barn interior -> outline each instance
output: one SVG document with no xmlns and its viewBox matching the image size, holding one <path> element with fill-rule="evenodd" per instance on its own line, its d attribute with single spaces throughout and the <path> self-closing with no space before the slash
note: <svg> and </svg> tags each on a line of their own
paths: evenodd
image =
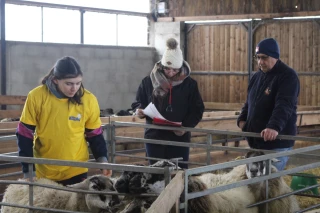
<svg viewBox="0 0 320 213">
<path fill-rule="evenodd" d="M 161 59 L 165 49 L 165 43 L 168 38 L 175 38 L 178 42 L 185 60 L 190 64 L 192 78 L 196 80 L 205 106 L 203 117 L 196 129 L 211 130 L 211 133 L 198 131 L 192 132 L 192 144 L 201 145 L 190 148 L 190 168 L 229 162 L 242 157 L 248 145 L 236 122 L 239 114 L 247 98 L 247 90 L 250 79 L 259 70 L 254 57 L 256 44 L 264 38 L 276 38 L 280 47 L 280 59 L 297 72 L 300 82 L 300 93 L 298 99 L 297 118 L 298 138 L 295 143 L 294 150 L 319 145 L 320 114 L 320 2 L 316 0 L 194 0 L 139 0 L 134 4 L 149 8 L 145 11 L 130 11 L 130 8 L 118 9 L 103 7 L 73 4 L 40 1 L 0 0 L 1 43 L 0 48 L 1 65 L 0 86 L 0 120 L 0 153 L 4 156 L 17 156 L 18 149 L 15 137 L 15 133 L 28 92 L 39 85 L 41 77 L 46 75 L 57 59 L 67 55 L 75 57 L 84 71 L 84 86 L 97 97 L 102 114 L 101 121 L 105 127 L 105 137 L 109 147 L 109 162 L 117 164 L 125 164 L 141 163 L 147 165 L 144 143 L 138 141 L 143 139 L 145 119 L 141 119 L 133 115 L 115 115 L 120 111 L 129 111 L 142 78 L 149 75 L 155 63 Z M 319 162 L 320 152 L 318 147 L 304 155 L 292 155 L 286 168 L 291 168 Z M 0 174 L 15 174 L 8 177 L 2 177 L 3 180 L 15 180 L 22 177 L 20 162 L 1 161 Z M 57 20 L 57 24 L 46 22 L 46 11 L 58 16 L 61 12 L 68 14 L 65 19 Z M 320 203 L 319 195 L 298 200 L 307 208 Z M 69 33 L 74 36 L 67 41 L 52 41 L 48 35 L 54 32 L 63 36 Z M 315 166 L 312 171 L 306 171 L 313 174 L 320 181 L 320 166 Z M 37 24 L 37 40 L 27 37 Z M 106 37 L 104 42 L 96 44 L 94 36 L 100 34 Z M 86 22 L 92 14 L 99 15 L 92 26 Z M 219 148 L 209 150 L 200 146 L 206 144 L 215 145 Z M 29 18 L 35 10 L 39 15 L 35 19 Z M 0 194 L 4 192 L 6 185 L 0 184 Z M 18 36 L 8 38 L 9 32 L 15 32 Z M 90 169 L 90 174 L 99 173 L 99 169 Z M 131 19 L 136 21 L 137 25 L 133 24 L 125 25 Z M 18 10 L 25 10 L 25 16 L 18 15 Z M 76 32 L 71 32 L 71 25 L 77 25 Z M 143 37 L 143 42 L 135 42 L 136 37 Z M 144 25 L 143 32 L 139 31 L 139 24 Z M 113 108 L 113 114 L 103 113 Z M 113 39 L 108 39 L 107 34 L 114 35 Z M 67 27 L 59 29 L 65 21 Z M 130 125 L 120 124 L 128 121 Z M 292 178 L 287 176 L 289 184 Z M 109 15 L 114 22 L 110 22 Z"/>
</svg>

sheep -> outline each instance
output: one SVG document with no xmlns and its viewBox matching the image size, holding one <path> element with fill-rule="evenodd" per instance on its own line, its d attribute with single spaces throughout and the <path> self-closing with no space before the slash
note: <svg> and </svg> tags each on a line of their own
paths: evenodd
<svg viewBox="0 0 320 213">
<path fill-rule="evenodd" d="M 114 209 L 118 209 L 117 205 L 121 204 L 118 195 L 87 194 L 71 192 L 47 188 L 35 186 L 33 187 L 34 195 L 34 206 L 48 208 L 52 208 L 73 211 L 89 211 L 94 213 L 98 213 L 102 208 L 114 213 Z M 72 188 L 86 190 L 107 192 L 108 191 L 114 191 L 113 185 L 114 183 L 111 179 L 102 175 L 97 175 L 89 178 L 80 183 L 67 186 Z M 29 201 L 29 185 L 10 184 L 6 190 L 2 202 L 4 202 L 21 205 L 28 205 Z M 27 213 L 29 209 L 23 208 L 17 208 L 6 206 L 1 206 L 1 213 Z M 41 178 L 35 181 L 36 183 L 62 187 L 62 185 L 48 179 Z M 43 210 L 34 210 L 33 213 L 43 213 Z M 27 180 L 18 180 L 24 182 Z"/>
<path fill-rule="evenodd" d="M 243 186 L 228 190 L 189 200 L 188 203 L 188 212 L 197 213 L 218 213 L 222 212 L 227 213 L 258 213 L 258 207 L 247 208 L 245 207 L 256 202 L 253 194 L 250 190 L 248 186 Z M 188 193 L 201 191 L 218 186 L 222 184 L 226 184 L 230 178 L 226 179 L 225 178 L 228 174 L 217 175 L 217 174 L 206 173 L 200 176 L 191 176 L 188 180 Z"/>
<path fill-rule="evenodd" d="M 189 201 L 188 210 L 190 212 L 205 212 L 209 213 L 216 212 L 257 212 L 261 213 L 265 212 L 265 205 L 260 205 L 256 208 L 245 209 L 245 207 L 250 204 L 256 203 L 260 201 L 266 200 L 266 186 L 265 181 L 243 187 L 240 187 L 225 191 L 194 199 Z M 188 184 L 189 192 L 201 191 L 215 186 L 222 185 L 234 182 L 266 175 L 266 161 L 248 163 L 247 165 L 240 165 L 232 169 L 229 173 L 223 174 L 213 174 L 209 173 L 194 177 L 190 177 Z M 290 196 L 273 201 L 268 204 L 268 213 L 278 213 L 280 208 L 282 213 L 289 213 L 297 211 L 300 209 L 295 196 Z M 282 177 L 269 179 L 269 191 L 268 198 L 273 198 L 288 193 L 292 191 L 288 185 L 285 182 Z M 247 158 L 263 155 L 265 154 L 260 151 L 250 151 L 244 156 Z M 271 173 L 277 172 L 277 169 L 273 166 L 271 166 Z"/>
<path fill-rule="evenodd" d="M 268 213 L 278 213 L 280 208 L 282 213 L 290 213 L 295 212 L 300 210 L 296 197 L 292 195 L 284 198 L 275 200 L 269 203 L 268 204 Z M 280 178 L 276 178 L 268 180 L 269 189 L 268 194 L 268 198 L 272 198 L 288 193 L 292 192 L 291 188 L 287 185 L 282 177 L 278 177 Z M 266 174 L 266 161 L 259 161 L 261 162 L 256 162 L 246 165 L 246 174 L 248 178 L 252 178 L 261 176 Z M 262 201 L 266 199 L 266 185 L 265 181 L 258 183 L 254 184 L 250 184 L 249 187 L 251 191 L 254 195 L 257 202 Z M 260 151 L 251 151 L 246 154 L 246 158 L 254 157 L 264 155 L 264 152 Z M 259 212 L 265 212 L 265 205 L 259 205 Z M 271 166 L 271 173 L 274 173 L 278 171 L 275 166 Z"/>
<path fill-rule="evenodd" d="M 116 181 L 114 185 L 115 190 L 119 192 L 120 193 L 130 193 L 134 194 L 149 193 L 161 193 L 165 187 L 164 175 L 160 174 L 155 174 L 136 172 L 130 172 L 126 171 L 121 174 L 121 175 Z M 152 167 L 156 167 L 161 168 L 168 167 L 174 169 L 181 169 L 181 168 L 175 165 L 175 164 L 168 160 L 161 160 L 163 161 L 159 161 L 149 166 Z M 138 164 L 136 165 L 143 166 L 142 164 Z"/>
<path fill-rule="evenodd" d="M 131 194 L 154 193 L 160 193 L 164 190 L 165 186 L 164 174 L 154 174 L 137 172 L 133 172 L 125 171 L 121 175 L 114 183 L 114 187 L 118 193 L 129 193 L 123 200 L 126 206 L 124 210 L 120 213 L 129 212 L 145 212 L 151 205 L 157 198 L 153 196 L 147 197 L 134 197 L 129 195 Z M 168 167 L 174 169 L 182 169 L 173 163 L 167 160 L 161 160 L 149 166 L 152 167 L 157 167 L 161 168 Z M 140 164 L 136 164 L 140 166 L 145 166 Z"/>
<path fill-rule="evenodd" d="M 130 196 L 123 197 L 116 195 L 87 194 L 71 192 L 35 186 L 34 187 L 34 206 L 48 208 L 52 208 L 73 211 L 89 211 L 95 213 L 123 213 L 144 212 L 149 208 L 156 197 L 144 197 L 142 198 Z M 115 186 L 121 194 L 129 192 L 134 194 L 141 193 L 156 193 L 161 192 L 164 188 L 164 175 L 133 172 L 129 172 L 125 171 L 120 177 L 111 178 L 101 175 L 97 175 L 90 177 L 82 182 L 77 184 L 66 186 L 72 188 L 86 190 L 106 192 L 115 191 Z M 12 184 L 7 187 L 2 203 L 3 202 L 22 205 L 28 205 L 29 201 L 28 195 L 29 193 L 29 186 L 25 185 Z M 1 213 L 27 213 L 29 209 L 2 206 Z M 36 183 L 62 187 L 63 186 L 49 179 L 42 178 L 35 181 Z M 160 161 L 150 167 L 163 167 L 167 166 L 176 167 L 176 165 L 167 161 Z M 44 211 L 34 210 L 34 213 L 39 213 Z M 22 182 L 27 180 L 19 180 Z"/>
</svg>

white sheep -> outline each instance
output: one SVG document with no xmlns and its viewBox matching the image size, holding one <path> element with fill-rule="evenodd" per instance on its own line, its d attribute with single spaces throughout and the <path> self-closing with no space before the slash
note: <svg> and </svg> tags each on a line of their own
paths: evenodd
<svg viewBox="0 0 320 213">
<path fill-rule="evenodd" d="M 64 191 L 60 190 L 34 186 L 34 206 L 48 208 L 52 208 L 73 211 L 81 211 L 85 212 L 89 211 L 95 213 L 123 213 L 144 212 L 149 208 L 156 197 L 142 197 L 110 195 L 87 194 Z M 121 193 L 131 193 L 135 194 L 142 193 L 157 193 L 162 191 L 165 187 L 164 174 L 154 174 L 134 172 L 130 172 L 124 171 L 120 177 L 114 178 L 110 178 L 100 175 L 92 176 L 80 183 L 67 186 L 73 188 L 87 190 L 105 192 L 115 191 L 115 187 Z M 21 205 L 28 205 L 29 201 L 29 185 L 24 185 L 12 184 L 8 186 L 4 195 L 3 202 Z M 28 213 L 28 209 L 2 206 L 1 213 Z M 153 167 L 176 167 L 176 165 L 168 161 L 160 161 L 150 166 Z M 63 186 L 55 182 L 47 179 L 42 178 L 35 181 L 36 183 L 57 186 Z M 45 212 L 38 210 L 34 210 L 34 213 Z M 27 180 L 19 180 L 23 182 Z"/>
<path fill-rule="evenodd" d="M 296 197 L 294 195 L 275 200 L 269 203 L 268 204 L 268 213 L 278 213 L 280 209 L 282 213 L 290 213 L 295 212 L 300 210 Z M 285 194 L 292 192 L 291 188 L 287 185 L 282 177 L 271 179 L 268 181 L 269 189 L 268 194 L 268 198 L 273 198 Z M 259 161 L 261 162 L 256 162 L 249 164 L 247 164 L 246 169 L 246 173 L 248 178 L 252 178 L 261 176 L 266 174 L 266 161 Z M 261 201 L 266 200 L 266 185 L 265 181 L 254 184 L 250 184 L 249 187 L 251 191 L 254 195 L 257 202 Z M 264 153 L 260 151 L 251 151 L 246 154 L 246 158 L 254 157 L 264 155 Z M 265 212 L 265 205 L 259 205 L 259 213 Z M 275 166 L 271 166 L 271 173 L 274 173 L 278 171 Z M 242 176 L 244 175 L 242 172 Z"/>
<path fill-rule="evenodd" d="M 249 185 L 244 187 L 240 187 L 229 190 L 190 200 L 189 208 L 189 212 L 205 212 L 209 213 L 222 212 L 257 212 L 261 213 L 265 212 L 265 205 L 259 205 L 258 207 L 247 209 L 245 207 L 250 204 L 256 203 L 261 201 L 266 200 L 266 185 L 264 181 L 258 183 Z M 238 181 L 266 175 L 266 161 L 259 161 L 261 162 L 256 162 L 245 165 L 240 165 L 232 169 L 229 173 L 221 174 L 213 174 L 209 173 L 199 176 L 191 177 L 188 184 L 189 192 L 200 191 L 222 185 L 232 183 Z M 288 196 L 268 203 L 268 213 L 278 213 L 281 208 L 281 213 L 290 213 L 300 210 L 299 206 L 295 196 Z M 287 193 L 292 192 L 291 188 L 286 184 L 282 177 L 269 179 L 269 191 L 268 198 L 273 198 Z M 251 151 L 244 156 L 247 158 L 263 155 L 265 154 L 263 152 Z M 277 168 L 271 165 L 271 173 L 277 172 Z"/>
<path fill-rule="evenodd" d="M 250 190 L 248 186 L 243 186 L 228 190 L 193 199 L 188 201 L 188 212 L 198 213 L 221 213 L 219 212 L 228 213 L 258 213 L 258 207 L 246 208 L 246 207 L 251 204 L 255 203 L 255 199 L 253 194 Z M 191 176 L 188 181 L 188 192 L 194 192 L 201 191 L 221 185 L 229 183 L 227 182 L 231 178 L 224 178 L 229 174 L 215 174 L 207 173 L 199 176 Z"/>
<path fill-rule="evenodd" d="M 34 206 L 39 207 L 60 209 L 72 211 L 81 211 L 100 212 L 101 209 L 107 209 L 111 210 L 114 206 L 117 210 L 117 205 L 120 205 L 120 201 L 117 195 L 87 194 L 64 191 L 60 190 L 35 186 L 33 187 L 34 201 Z M 6 190 L 3 198 L 3 202 L 19 205 L 29 205 L 29 185 L 10 184 Z M 109 178 L 102 175 L 97 175 L 89 178 L 80 183 L 68 186 L 73 188 L 87 190 L 107 192 L 108 191 L 114 191 L 113 187 L 113 183 Z M 1 206 L 1 213 L 28 213 L 28 209 L 24 208 L 18 208 L 6 206 Z M 42 178 L 35 181 L 36 183 L 62 187 L 62 185 L 50 180 Z M 43 213 L 43 210 L 34 210 L 33 213 Z M 23 182 L 27 180 L 19 180 Z"/>
</svg>

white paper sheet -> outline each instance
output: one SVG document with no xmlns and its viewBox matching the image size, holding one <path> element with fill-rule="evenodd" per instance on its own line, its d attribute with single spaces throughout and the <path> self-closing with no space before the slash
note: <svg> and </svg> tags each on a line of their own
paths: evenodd
<svg viewBox="0 0 320 213">
<path fill-rule="evenodd" d="M 155 106 L 151 101 L 150 103 L 143 111 L 145 115 L 153 119 L 154 119 L 154 117 L 160 118 L 166 120 L 159 112 Z"/>
</svg>

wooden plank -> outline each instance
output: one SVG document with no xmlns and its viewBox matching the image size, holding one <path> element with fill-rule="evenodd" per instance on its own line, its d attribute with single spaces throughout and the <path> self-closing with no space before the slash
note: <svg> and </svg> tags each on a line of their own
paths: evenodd
<svg viewBox="0 0 320 213">
<path fill-rule="evenodd" d="M 231 116 L 238 115 L 239 113 L 239 111 L 214 111 L 210 112 L 204 112 L 203 114 L 203 118 L 207 118 L 221 116 Z"/>
<path fill-rule="evenodd" d="M 231 103 L 213 102 L 204 102 L 205 108 L 207 110 L 221 110 L 228 111 L 232 110 L 234 111 L 238 111 L 242 109 L 244 103 Z M 297 111 L 318 110 L 320 110 L 320 106 L 306 106 L 298 105 L 297 107 Z"/>
<path fill-rule="evenodd" d="M 26 100 L 27 96 L 18 96 L 4 95 L 0 95 L 0 105 L 24 105 L 24 104 Z"/>
<path fill-rule="evenodd" d="M 17 128 L 19 121 L 15 121 L 11 122 L 0 122 L 0 129 L 8 129 Z"/>
<path fill-rule="evenodd" d="M 140 119 L 139 117 L 135 116 L 121 116 L 117 117 L 110 117 L 110 121 L 113 122 L 111 121 L 126 122 L 132 122 L 145 123 L 145 119 Z"/>
<path fill-rule="evenodd" d="M 213 39 L 214 37 L 213 50 L 214 57 L 213 64 L 213 71 L 219 71 L 220 61 L 219 62 L 220 56 L 219 48 L 220 44 L 220 40 L 219 36 L 220 36 L 219 30 L 219 26 L 218 25 L 214 25 L 216 26 L 213 26 Z M 218 76 L 213 76 L 213 87 L 214 89 L 212 91 L 213 95 L 213 99 L 210 101 L 218 101 L 220 96 L 219 93 L 219 87 L 222 85 L 220 85 Z"/>
<path fill-rule="evenodd" d="M 230 59 L 230 25 L 225 25 L 225 53 L 223 57 L 225 58 L 225 69 L 222 71 L 229 71 L 231 70 L 230 65 L 231 64 Z M 225 102 L 229 103 L 230 101 L 230 76 L 226 76 L 228 77 L 225 77 L 224 87 L 225 95 Z M 233 61 L 232 63 L 234 63 Z"/>
<path fill-rule="evenodd" d="M 204 70 L 209 70 L 210 68 L 210 45 L 209 47 L 210 39 L 210 27 L 208 26 L 203 26 L 204 30 L 204 50 Z M 205 82 L 204 82 L 207 89 L 205 89 L 205 92 L 206 100 L 210 100 L 213 87 L 211 86 L 213 86 L 210 81 L 211 81 L 211 75 L 210 77 L 208 76 L 205 80 Z"/>
<path fill-rule="evenodd" d="M 301 126 L 315 125 L 319 125 L 320 123 L 320 115 L 319 113 L 315 114 L 303 114 L 302 112 L 302 117 Z M 301 124 L 297 123 L 298 126 Z"/>
<path fill-rule="evenodd" d="M 193 44 L 194 39 L 193 38 L 194 30 L 190 31 L 192 32 L 186 33 L 187 39 L 187 54 L 186 59 L 188 62 L 191 68 L 192 71 L 193 69 L 194 64 L 193 60 L 194 56 L 193 53 L 194 49 L 193 46 L 194 42 Z"/>
<path fill-rule="evenodd" d="M 225 45 L 226 41 L 225 32 L 226 25 L 220 25 L 220 30 L 219 28 L 220 36 L 219 34 L 220 39 L 219 50 L 220 51 L 219 56 L 220 56 L 219 63 L 220 71 L 225 71 L 226 67 L 225 66 L 225 56 L 226 58 L 225 49 Z M 222 76 L 218 76 L 219 78 L 219 87 L 221 92 L 219 93 L 220 97 L 220 100 L 218 101 L 225 102 L 226 102 L 226 96 L 227 98 L 226 89 L 226 81 L 225 83 L 226 76 L 220 75 Z"/>
<path fill-rule="evenodd" d="M 304 106 L 298 105 L 297 110 L 298 111 L 311 111 L 320 110 L 320 106 Z"/>
<path fill-rule="evenodd" d="M 233 71 L 241 71 L 241 63 L 235 63 L 235 62 L 239 60 L 241 55 L 241 32 L 242 28 L 240 25 L 236 25 L 235 28 L 236 35 L 235 36 L 235 42 L 236 40 L 235 47 L 235 59 L 234 63 L 235 65 L 235 70 Z M 235 76 L 234 89 L 235 102 L 237 103 L 240 102 L 240 78 L 239 76 Z"/>
<path fill-rule="evenodd" d="M 220 49 L 221 41 L 220 35 L 221 25 L 217 25 L 215 28 L 215 35 L 214 33 L 215 41 L 215 50 L 214 48 L 215 59 L 214 64 L 215 62 L 215 70 L 213 71 L 221 71 L 221 64 L 220 57 L 221 53 Z M 214 76 L 215 80 L 215 99 L 213 100 L 220 102 L 222 101 L 222 89 L 221 76 Z"/>
<path fill-rule="evenodd" d="M 183 171 L 179 171 L 166 187 L 161 193 L 158 198 L 155 200 L 147 211 L 147 213 L 155 213 L 153 212 L 162 213 L 168 213 L 176 202 L 177 201 L 178 201 L 182 192 L 184 188 L 184 173 Z"/>
<path fill-rule="evenodd" d="M 231 29 L 230 30 L 230 71 L 236 71 L 235 68 L 235 60 L 236 62 L 235 54 L 236 50 L 235 48 L 236 42 L 236 38 L 235 36 L 236 32 L 235 32 L 236 30 L 234 25 L 230 26 Z M 230 83 L 229 87 L 230 89 L 229 97 L 230 103 L 234 103 L 235 101 L 235 78 L 234 76 L 230 76 L 229 79 L 230 79 Z"/>
<path fill-rule="evenodd" d="M 211 129 L 227 130 L 234 131 L 240 131 L 236 124 L 237 116 L 234 116 L 232 119 L 225 117 L 227 120 L 219 119 L 218 118 L 210 120 L 204 120 L 199 123 L 196 127 L 196 128 Z"/>
<path fill-rule="evenodd" d="M 241 110 L 241 109 L 243 105 L 243 103 L 230 103 L 214 102 L 204 102 L 205 108 L 205 109 L 210 110 L 208 109 L 213 110 L 222 110 L 226 111 L 230 110 L 234 111 Z"/>
<path fill-rule="evenodd" d="M 0 110 L 0 117 L 1 119 L 6 118 L 19 118 L 21 116 L 21 112 L 23 111 L 20 110 Z"/>
</svg>

